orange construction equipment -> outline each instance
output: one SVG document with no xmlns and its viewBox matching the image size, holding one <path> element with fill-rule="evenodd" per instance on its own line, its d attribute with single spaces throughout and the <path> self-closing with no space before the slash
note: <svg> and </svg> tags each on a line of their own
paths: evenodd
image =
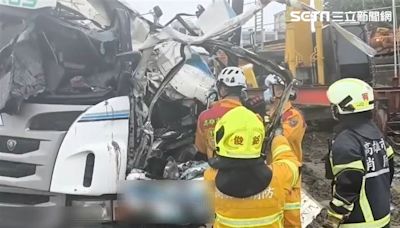
<svg viewBox="0 0 400 228">
<path fill-rule="evenodd" d="M 378 55 L 393 55 L 394 49 L 394 35 L 393 30 L 392 28 L 384 27 L 373 27 L 369 39 L 369 43 L 372 47 L 376 49 L 378 53 Z M 396 33 L 397 42 L 399 42 L 399 30 L 397 30 Z M 399 48 L 399 43 L 397 43 L 397 48 Z"/>
</svg>

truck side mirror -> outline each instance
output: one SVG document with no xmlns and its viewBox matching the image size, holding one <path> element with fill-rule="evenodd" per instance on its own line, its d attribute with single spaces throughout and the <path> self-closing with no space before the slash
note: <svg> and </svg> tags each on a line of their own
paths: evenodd
<svg viewBox="0 0 400 228">
<path fill-rule="evenodd" d="M 154 8 L 153 6 L 153 12 L 156 18 L 160 18 L 163 14 L 163 12 L 159 6 L 155 6 Z"/>
<path fill-rule="evenodd" d="M 200 3 L 197 7 L 196 16 L 198 17 L 202 16 L 201 15 L 205 10 L 205 9 Z"/>
<path fill-rule="evenodd" d="M 209 109 L 209 108 L 213 102 L 215 102 L 218 98 L 218 92 L 215 90 L 210 90 L 207 96 L 207 109 Z"/>
</svg>

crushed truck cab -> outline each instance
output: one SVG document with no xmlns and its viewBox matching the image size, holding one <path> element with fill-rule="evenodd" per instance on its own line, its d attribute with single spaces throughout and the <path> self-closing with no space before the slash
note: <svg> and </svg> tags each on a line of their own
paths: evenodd
<svg viewBox="0 0 400 228">
<path fill-rule="evenodd" d="M 289 84 L 293 78 L 288 70 L 258 55 L 224 40 L 256 13 L 262 10 L 265 4 L 259 4 L 239 15 L 232 15 L 228 5 L 216 3 L 210 7 L 222 7 L 221 20 L 211 21 L 199 16 L 200 28 L 191 27 L 180 18 L 175 18 L 191 33 L 204 31 L 196 36 L 183 34 L 167 25 L 161 26 L 156 17 L 153 23 L 142 16 L 125 0 L 27 0 L 23 1 L 0 1 L 0 209 L 0 221 L 19 222 L 21 216 L 37 210 L 47 219 L 50 212 L 63 214 L 72 208 L 76 219 L 100 223 L 115 223 L 120 183 L 127 180 L 154 179 L 192 180 L 202 175 L 207 166 L 206 162 L 195 161 L 194 133 L 198 116 L 212 100 L 210 94 L 215 93 L 215 80 L 213 65 L 217 50 L 221 50 L 283 78 Z M 257 86 L 256 75 L 252 74 L 253 85 Z M 31 220 L 40 222 L 38 217 Z M 55 227 L 40 225 L 36 227 Z"/>
</svg>

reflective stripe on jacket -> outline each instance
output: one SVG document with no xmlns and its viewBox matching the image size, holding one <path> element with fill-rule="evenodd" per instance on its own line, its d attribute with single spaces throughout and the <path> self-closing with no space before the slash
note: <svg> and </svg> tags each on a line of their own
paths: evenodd
<svg viewBox="0 0 400 228">
<path fill-rule="evenodd" d="M 330 214 L 336 217 L 347 215 L 343 223 L 340 227 L 383 227 L 390 223 L 390 200 L 391 196 L 390 191 L 393 153 L 391 148 L 387 146 L 381 133 L 372 121 L 364 121 L 353 125 L 340 132 L 335 139 L 332 145 L 332 150 L 330 154 L 330 162 L 334 176 L 333 197 L 330 203 Z"/>
<path fill-rule="evenodd" d="M 263 191 L 250 197 L 244 198 L 237 198 L 226 195 L 216 189 L 215 194 L 215 209 L 216 217 L 214 227 L 218 228 L 233 227 L 260 227 L 283 228 L 283 220 L 284 200 L 286 192 L 290 190 L 297 182 L 299 174 L 299 164 L 288 143 L 286 138 L 282 136 L 278 136 L 273 140 L 272 147 L 272 155 L 273 159 L 271 165 L 269 166 L 272 171 L 272 178 L 267 188 Z M 207 169 L 204 175 L 205 180 L 214 181 L 218 171 L 214 169 Z M 242 183 L 246 183 L 245 179 Z"/>
<path fill-rule="evenodd" d="M 285 111 L 282 117 L 282 126 L 284 134 L 293 150 L 299 162 L 302 163 L 302 155 L 303 157 L 302 148 L 302 143 L 307 126 L 304 118 L 300 111 L 293 107 L 290 102 L 285 106 Z"/>
<path fill-rule="evenodd" d="M 304 118 L 301 112 L 294 107 L 289 101 L 285 108 L 282 118 L 282 126 L 284 135 L 287 139 L 301 165 L 303 156 L 302 147 L 302 143 L 307 126 Z M 301 228 L 301 216 L 300 212 L 301 204 L 301 179 L 300 177 L 296 185 L 286 196 L 285 202 L 284 213 L 284 223 L 285 227 L 290 228 Z"/>
<path fill-rule="evenodd" d="M 232 109 L 241 105 L 239 101 L 231 99 L 223 99 L 213 104 L 211 108 L 202 112 L 199 116 L 197 123 L 195 138 L 195 144 L 199 152 L 205 154 L 209 158 L 213 158 L 213 151 L 215 147 L 214 139 L 213 134 L 216 123 L 223 115 Z"/>
</svg>

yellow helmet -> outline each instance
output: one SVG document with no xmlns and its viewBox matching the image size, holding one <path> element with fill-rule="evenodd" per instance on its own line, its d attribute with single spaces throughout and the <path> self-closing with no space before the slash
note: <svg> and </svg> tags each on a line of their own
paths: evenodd
<svg viewBox="0 0 400 228">
<path fill-rule="evenodd" d="M 331 104 L 337 107 L 339 114 L 346 114 L 357 113 L 372 110 L 374 109 L 374 97 L 373 88 L 365 82 L 361 80 L 353 78 L 346 78 L 337 81 L 330 86 L 327 92 L 327 96 Z"/>
<path fill-rule="evenodd" d="M 217 122 L 214 133 L 214 137 L 216 145 L 216 153 L 220 156 L 230 158 L 249 159 L 260 158 L 262 146 L 265 135 L 265 129 L 263 124 L 256 114 L 241 105 L 229 111 Z"/>
</svg>

